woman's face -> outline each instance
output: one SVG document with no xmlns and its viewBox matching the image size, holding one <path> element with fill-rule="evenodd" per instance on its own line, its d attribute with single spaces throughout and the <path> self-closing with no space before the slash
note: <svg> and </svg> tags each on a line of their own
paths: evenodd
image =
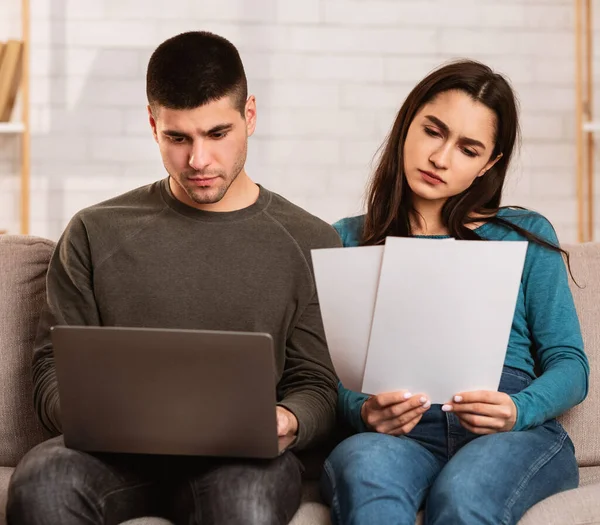
<svg viewBox="0 0 600 525">
<path fill-rule="evenodd" d="M 404 147 L 404 168 L 408 184 L 416 199 L 443 201 L 466 190 L 477 177 L 483 176 L 499 158 L 490 159 L 495 143 L 496 115 L 487 106 L 475 101 L 468 95 L 461 91 L 447 91 L 440 94 L 420 109 L 410 125 Z"/>
</svg>

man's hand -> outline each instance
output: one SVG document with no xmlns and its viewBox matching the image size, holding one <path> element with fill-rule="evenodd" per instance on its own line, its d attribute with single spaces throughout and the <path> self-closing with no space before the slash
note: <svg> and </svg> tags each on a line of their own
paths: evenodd
<svg viewBox="0 0 600 525">
<path fill-rule="evenodd" d="M 431 405 L 430 401 L 423 395 L 414 395 L 405 391 L 385 393 L 369 397 L 363 404 L 361 408 L 361 416 L 367 427 L 378 432 L 393 435 L 403 435 L 409 433 L 421 419 L 423 413 L 427 411 Z"/>
<path fill-rule="evenodd" d="M 298 423 L 297 419 L 293 413 L 281 406 L 276 406 L 277 423 L 277 427 L 278 437 L 292 436 L 296 434 L 298 430 Z"/>
<path fill-rule="evenodd" d="M 490 434 L 500 432 L 506 432 L 512 430 L 516 422 L 517 416 L 517 409 L 510 396 L 504 393 L 491 391 L 475 391 L 457 394 L 451 402 L 442 406 L 443 411 L 456 413 L 463 427 L 475 434 Z"/>
</svg>

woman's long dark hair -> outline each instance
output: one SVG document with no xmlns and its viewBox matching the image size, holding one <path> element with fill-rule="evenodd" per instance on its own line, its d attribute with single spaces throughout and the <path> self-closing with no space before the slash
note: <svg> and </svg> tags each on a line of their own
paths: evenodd
<svg viewBox="0 0 600 525">
<path fill-rule="evenodd" d="M 380 159 L 369 186 L 367 197 L 367 207 L 362 238 L 362 245 L 382 244 L 387 236 L 412 236 L 411 222 L 412 204 L 411 193 L 404 171 L 404 147 L 409 127 L 419 110 L 441 93 L 449 91 L 461 91 L 492 110 L 496 116 L 495 147 L 489 159 L 502 155 L 496 163 L 482 176 L 476 178 L 472 185 L 461 193 L 448 199 L 442 209 L 442 222 L 452 237 L 463 240 L 478 240 L 482 238 L 468 224 L 484 220 L 510 228 L 530 241 L 562 254 L 566 257 L 570 272 L 569 254 L 559 246 L 552 244 L 521 227 L 498 216 L 506 174 L 520 133 L 517 103 L 513 90 L 506 79 L 483 64 L 470 60 L 461 60 L 443 66 L 432 72 L 413 89 L 405 101 L 383 146 Z"/>
</svg>

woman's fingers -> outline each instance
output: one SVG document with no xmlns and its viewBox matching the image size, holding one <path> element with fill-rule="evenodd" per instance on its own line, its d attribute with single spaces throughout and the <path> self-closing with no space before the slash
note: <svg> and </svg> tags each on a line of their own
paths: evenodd
<svg viewBox="0 0 600 525">
<path fill-rule="evenodd" d="M 418 423 L 421 419 L 423 414 L 429 409 L 430 405 L 425 406 L 421 406 L 406 413 L 398 418 L 387 420 L 380 424 L 378 432 L 394 435 L 404 435 L 410 432 Z"/>
<path fill-rule="evenodd" d="M 451 403 L 443 404 L 442 410 L 456 413 L 464 427 L 473 432 L 472 428 L 479 429 L 476 433 L 481 434 L 486 429 L 496 432 L 503 431 L 509 431 L 513 429 L 517 418 L 517 409 L 515 403 L 509 395 L 501 392 L 475 391 L 456 395 Z"/>
<path fill-rule="evenodd" d="M 489 429 L 494 431 L 498 431 L 503 429 L 506 423 L 506 419 L 502 419 L 467 413 L 458 415 L 460 422 L 468 424 L 470 427 L 483 428 Z"/>
<path fill-rule="evenodd" d="M 367 407 L 364 414 L 365 422 L 369 427 L 378 432 L 385 433 L 389 433 L 412 423 L 416 418 L 420 419 L 421 415 L 429 409 L 431 404 L 425 396 L 420 395 L 416 395 L 404 401 L 380 410 L 374 409 Z M 414 421 L 411 428 L 415 426 L 418 421 Z"/>
</svg>

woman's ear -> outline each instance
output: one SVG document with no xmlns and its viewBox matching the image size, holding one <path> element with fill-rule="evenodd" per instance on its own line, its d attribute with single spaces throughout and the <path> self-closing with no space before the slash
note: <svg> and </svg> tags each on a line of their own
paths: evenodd
<svg viewBox="0 0 600 525">
<path fill-rule="evenodd" d="M 482 176 L 488 171 L 502 158 L 503 154 L 504 153 L 499 153 L 495 158 L 489 161 L 488 162 L 480 172 L 478 175 L 478 178 Z"/>
</svg>

